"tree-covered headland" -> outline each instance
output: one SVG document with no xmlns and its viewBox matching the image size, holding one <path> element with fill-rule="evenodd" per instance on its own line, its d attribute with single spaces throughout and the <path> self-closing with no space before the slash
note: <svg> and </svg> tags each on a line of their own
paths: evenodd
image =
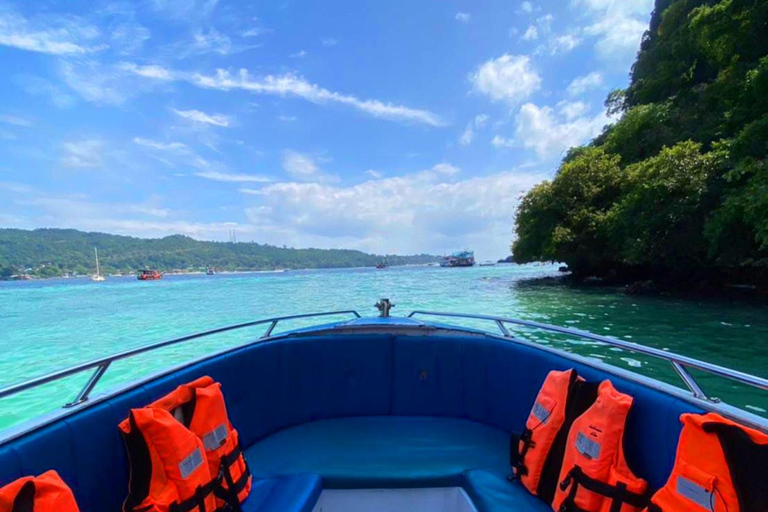
<svg viewBox="0 0 768 512">
<path fill-rule="evenodd" d="M 418 264 L 438 261 L 438 256 L 422 255 L 409 256 L 375 255 L 353 250 L 296 249 L 255 243 L 206 242 L 179 235 L 170 236 L 158 239 L 146 239 L 100 233 L 91 233 L 68 229 L 38 229 L 31 231 L 15 229 L 0 229 L 0 279 L 20 274 L 28 274 L 39 277 L 55 277 L 67 274 L 89 274 L 94 272 L 94 248 L 98 248 L 102 273 L 132 273 L 147 267 L 163 271 L 180 270 L 199 270 L 208 267 L 226 271 L 353 267 L 372 266 L 383 259 L 390 265 Z"/>
<path fill-rule="evenodd" d="M 768 280 L 768 58 L 768 0 L 658 0 L 631 73 L 628 89 L 612 91 L 606 101 L 607 110 L 621 117 L 588 145 L 570 149 L 553 179 L 534 187 L 519 204 L 513 253 L 516 262 L 551 260 L 565 262 L 577 277 L 598 276 L 628 280 L 648 279 L 688 286 L 708 280 L 764 286 Z"/>
</svg>

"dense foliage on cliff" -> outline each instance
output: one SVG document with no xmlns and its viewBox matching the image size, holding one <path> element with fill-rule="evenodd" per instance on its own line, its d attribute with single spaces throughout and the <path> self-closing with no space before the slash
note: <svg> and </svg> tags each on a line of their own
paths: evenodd
<svg viewBox="0 0 768 512">
<path fill-rule="evenodd" d="M 516 222 L 517 238 L 512 248 L 516 261 L 552 260 L 566 262 L 578 275 L 621 275 L 694 279 L 707 274 L 734 274 L 764 279 L 768 273 L 768 42 L 768 0 L 658 0 L 634 67 L 628 89 L 611 92 L 606 103 L 609 112 L 622 116 L 588 146 L 570 149 L 553 180 L 532 188 L 520 204 Z"/>
<path fill-rule="evenodd" d="M 225 270 L 257 270 L 281 268 L 285 269 L 372 266 L 385 257 L 351 250 L 295 249 L 250 243 L 227 243 L 198 241 L 182 235 L 169 236 L 161 239 L 145 239 L 99 233 L 88 233 L 75 230 L 39 229 L 32 231 L 12 229 L 0 229 L 0 278 L 5 277 L 31 269 L 31 273 L 45 277 L 57 276 L 67 273 L 85 274 L 94 272 L 94 248 L 98 248 L 102 268 L 105 273 L 118 272 L 133 272 L 139 269 L 152 268 L 166 271 L 173 269 L 199 269 L 208 266 Z M 388 265 L 416 264 L 437 261 L 438 257 L 427 255 L 405 256 L 386 255 Z"/>
</svg>

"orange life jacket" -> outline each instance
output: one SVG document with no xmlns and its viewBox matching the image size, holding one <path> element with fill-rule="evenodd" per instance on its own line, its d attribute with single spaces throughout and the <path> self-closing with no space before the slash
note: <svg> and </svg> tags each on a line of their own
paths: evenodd
<svg viewBox="0 0 768 512">
<path fill-rule="evenodd" d="M 560 512 L 636 512 L 644 508 L 648 502 L 646 494 L 647 482 L 635 476 L 629 468 L 624 456 L 623 441 L 626 420 L 633 401 L 631 396 L 618 392 L 609 381 L 605 380 L 599 386 L 597 399 L 591 407 L 574 421 L 569 433 L 558 485 L 552 505 L 554 510 Z"/>
<path fill-rule="evenodd" d="M 666 484 L 652 498 L 649 510 L 668 512 L 768 512 L 768 434 L 742 426 L 715 413 L 709 413 L 704 415 L 683 414 L 680 419 L 683 425 L 679 440 L 674 468 Z"/>
<path fill-rule="evenodd" d="M 512 463 L 515 476 L 520 478 L 522 484 L 532 493 L 551 503 L 557 484 L 568 432 L 573 421 L 589 407 L 596 398 L 597 387 L 578 376 L 576 371 L 572 369 L 565 371 L 551 371 L 547 376 L 537 396 L 526 422 L 525 428 L 519 438 L 513 436 L 512 447 Z"/>
<path fill-rule="evenodd" d="M 26 477 L 20 478 L 0 489 L 0 511 L 5 512 L 80 512 L 71 489 L 65 484 L 56 471 L 50 470 L 37 477 Z"/>
<path fill-rule="evenodd" d="M 128 418 L 119 424 L 129 455 L 131 473 L 128 496 L 123 506 L 124 512 L 212 512 L 228 505 L 236 510 L 249 494 L 251 486 L 250 472 L 240 448 L 237 432 L 229 422 L 224 400 L 219 384 L 209 377 L 203 377 L 181 387 L 146 407 L 131 410 Z"/>
</svg>

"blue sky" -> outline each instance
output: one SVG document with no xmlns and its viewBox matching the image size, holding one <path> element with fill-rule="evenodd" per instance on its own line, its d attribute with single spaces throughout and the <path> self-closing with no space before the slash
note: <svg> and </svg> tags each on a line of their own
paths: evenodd
<svg viewBox="0 0 768 512">
<path fill-rule="evenodd" d="M 553 174 L 566 148 L 593 138 L 609 120 L 602 105 L 608 90 L 627 85 L 629 70 L 653 6 L 653 0 L 481 0 L 299 1 L 245 2 L 231 0 L 51 1 L 0 2 L 0 227 L 65 227 L 149 237 L 180 233 L 206 240 L 228 240 L 229 229 L 236 229 L 239 240 L 302 247 L 345 247 L 380 253 L 445 252 L 471 246 L 483 260 L 507 255 L 514 211 L 521 193 Z"/>
</svg>

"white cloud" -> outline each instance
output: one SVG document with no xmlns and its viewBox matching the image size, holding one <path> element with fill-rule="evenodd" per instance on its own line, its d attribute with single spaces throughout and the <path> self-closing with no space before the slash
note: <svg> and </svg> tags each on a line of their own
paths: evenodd
<svg viewBox="0 0 768 512">
<path fill-rule="evenodd" d="M 99 36 L 99 30 L 81 18 L 47 15 L 42 15 L 32 19 L 28 19 L 14 12 L 10 8 L 0 8 L 0 45 L 27 51 L 56 55 L 83 55 L 104 49 L 105 45 L 94 45 L 93 40 Z"/>
<path fill-rule="evenodd" d="M 31 127 L 34 123 L 30 120 L 26 118 L 20 116 L 12 115 L 0 115 L 0 123 L 3 123 L 21 127 Z"/>
<path fill-rule="evenodd" d="M 294 122 L 298 119 L 297 118 L 296 116 L 282 114 L 278 116 L 278 120 L 285 122 Z"/>
<path fill-rule="evenodd" d="M 622 65 L 629 65 L 637 52 L 643 34 L 647 28 L 650 14 L 654 6 L 654 0 L 571 0 L 572 8 L 585 15 L 589 23 L 582 29 L 585 36 L 596 38 L 595 46 L 597 53 L 602 59 L 615 62 Z"/>
<path fill-rule="evenodd" d="M 302 50 L 300 51 L 289 55 L 289 58 L 302 58 L 304 57 L 309 53 L 304 50 Z"/>
<path fill-rule="evenodd" d="M 133 63 L 122 63 L 118 66 L 123 70 L 128 72 L 145 78 L 149 78 L 164 81 L 172 81 L 174 78 L 170 71 L 158 65 L 150 65 L 140 66 Z"/>
<path fill-rule="evenodd" d="M 534 25 L 530 25 L 525 32 L 522 37 L 523 40 L 530 41 L 536 40 L 538 37 L 538 30 L 536 26 Z"/>
<path fill-rule="evenodd" d="M 249 38 L 254 37 L 258 37 L 265 34 L 272 32 L 272 30 L 263 26 L 263 25 L 258 17 L 253 17 L 252 21 L 254 25 L 240 34 L 243 37 Z"/>
<path fill-rule="evenodd" d="M 47 100 L 49 104 L 57 108 L 65 109 L 71 107 L 76 101 L 74 97 L 70 94 L 61 86 L 38 76 L 23 74 L 13 76 L 13 82 L 28 94 L 32 96 L 40 96 Z"/>
<path fill-rule="evenodd" d="M 566 34 L 564 35 L 556 36 L 549 39 L 546 44 L 537 49 L 537 53 L 547 53 L 553 56 L 569 52 L 576 48 L 582 41 L 576 36 L 572 34 Z"/>
<path fill-rule="evenodd" d="M 369 251 L 406 253 L 423 252 L 440 253 L 467 246 L 484 250 L 489 257 L 507 254 L 516 200 L 522 190 L 526 190 L 540 180 L 542 176 L 521 172 L 508 172 L 456 181 L 459 169 L 445 162 L 427 170 L 392 178 L 374 179 L 350 186 L 338 186 L 314 183 L 277 183 L 265 186 L 252 196 L 256 202 L 247 212 L 250 222 L 279 239 L 290 239 L 298 246 L 339 247 L 356 248 Z"/>
<path fill-rule="evenodd" d="M 589 109 L 588 105 L 580 101 L 575 102 L 561 101 L 556 106 L 557 110 L 566 120 L 571 121 L 585 114 Z"/>
<path fill-rule="evenodd" d="M 516 145 L 535 150 L 539 157 L 543 159 L 552 159 L 560 156 L 568 149 L 586 142 L 600 133 L 602 128 L 610 122 L 603 111 L 594 116 L 568 117 L 576 112 L 577 107 L 565 108 L 558 112 L 547 106 L 541 107 L 531 103 L 525 103 L 516 117 L 516 129 L 514 143 Z"/>
<path fill-rule="evenodd" d="M 521 3 L 520 7 L 520 11 L 524 13 L 532 13 L 534 10 L 532 3 L 528 1 L 525 1 Z"/>
<path fill-rule="evenodd" d="M 193 35 L 194 43 L 187 48 L 190 53 L 212 53 L 220 55 L 227 55 L 231 53 L 233 49 L 232 40 L 226 35 L 221 33 L 214 29 L 211 29 L 207 32 L 198 32 Z"/>
<path fill-rule="evenodd" d="M 102 156 L 104 145 L 102 141 L 95 139 L 66 142 L 62 144 L 62 154 L 60 160 L 62 166 L 73 168 L 93 168 L 101 166 L 102 162 Z"/>
<path fill-rule="evenodd" d="M 532 67 L 529 56 L 506 54 L 496 59 L 492 59 L 481 65 L 471 77 L 475 90 L 487 95 L 494 101 L 503 100 L 514 104 L 523 101 L 540 88 L 542 79 Z"/>
<path fill-rule="evenodd" d="M 129 96 L 135 93 L 136 89 L 126 82 L 124 74 L 120 68 L 105 66 L 94 60 L 76 61 L 63 61 L 60 66 L 60 73 L 64 82 L 74 91 L 87 101 L 102 105 L 118 105 L 124 103 Z"/>
<path fill-rule="evenodd" d="M 470 21 L 471 17 L 472 16 L 468 13 L 464 12 L 457 12 L 455 16 L 456 20 L 462 23 L 467 23 Z"/>
<path fill-rule="evenodd" d="M 363 173 L 374 179 L 379 179 L 383 177 L 383 175 L 381 172 L 371 169 L 372 170 L 368 170 Z"/>
<path fill-rule="evenodd" d="M 138 51 L 151 36 L 150 31 L 145 27 L 133 22 L 124 22 L 115 26 L 110 35 L 110 39 L 113 46 L 119 48 L 119 53 L 123 55 L 131 55 Z"/>
<path fill-rule="evenodd" d="M 310 83 L 296 74 L 268 75 L 260 79 L 252 78 L 246 69 L 241 69 L 236 76 L 220 68 L 215 75 L 205 75 L 198 73 L 175 72 L 165 69 L 159 70 L 154 66 L 149 74 L 144 67 L 124 62 L 121 67 L 126 70 L 146 78 L 154 78 L 167 81 L 172 79 L 188 82 L 198 87 L 225 91 L 234 90 L 244 90 L 254 93 L 281 96 L 295 96 L 317 104 L 336 103 L 354 108 L 374 117 L 396 121 L 420 123 L 435 126 L 445 126 L 444 121 L 437 115 L 428 111 L 375 100 L 363 100 L 354 96 L 331 91 Z"/>
<path fill-rule="evenodd" d="M 466 146 L 471 144 L 473 140 L 475 135 L 475 131 L 484 127 L 488 120 L 490 116 L 483 114 L 479 114 L 468 124 L 461 136 L 459 140 L 461 144 Z"/>
<path fill-rule="evenodd" d="M 337 45 L 339 41 L 337 39 L 333 38 L 325 38 L 321 40 L 321 44 L 324 46 L 329 47 L 335 46 Z"/>
<path fill-rule="evenodd" d="M 236 173 L 227 173 L 215 171 L 202 171 L 195 173 L 195 176 L 215 181 L 237 183 L 268 183 L 274 180 L 268 176 Z"/>
<path fill-rule="evenodd" d="M 597 72 L 592 72 L 586 75 L 578 77 L 571 82 L 567 88 L 568 94 L 572 96 L 578 96 L 589 90 L 603 86 L 603 77 L 601 73 Z"/>
<path fill-rule="evenodd" d="M 141 146 L 160 151 L 183 152 L 189 150 L 189 148 L 185 143 L 175 142 L 165 143 L 139 137 L 135 137 L 133 140 L 134 143 Z"/>
<path fill-rule="evenodd" d="M 299 180 L 304 181 L 337 179 L 322 172 L 315 159 L 308 155 L 291 150 L 288 150 L 283 153 L 281 164 L 284 170 L 292 177 Z"/>
<path fill-rule="evenodd" d="M 206 124 L 221 127 L 229 127 L 231 123 L 231 119 L 227 116 L 220 114 L 207 114 L 198 110 L 183 110 L 171 109 L 174 113 L 183 118 L 196 123 Z"/>
</svg>

